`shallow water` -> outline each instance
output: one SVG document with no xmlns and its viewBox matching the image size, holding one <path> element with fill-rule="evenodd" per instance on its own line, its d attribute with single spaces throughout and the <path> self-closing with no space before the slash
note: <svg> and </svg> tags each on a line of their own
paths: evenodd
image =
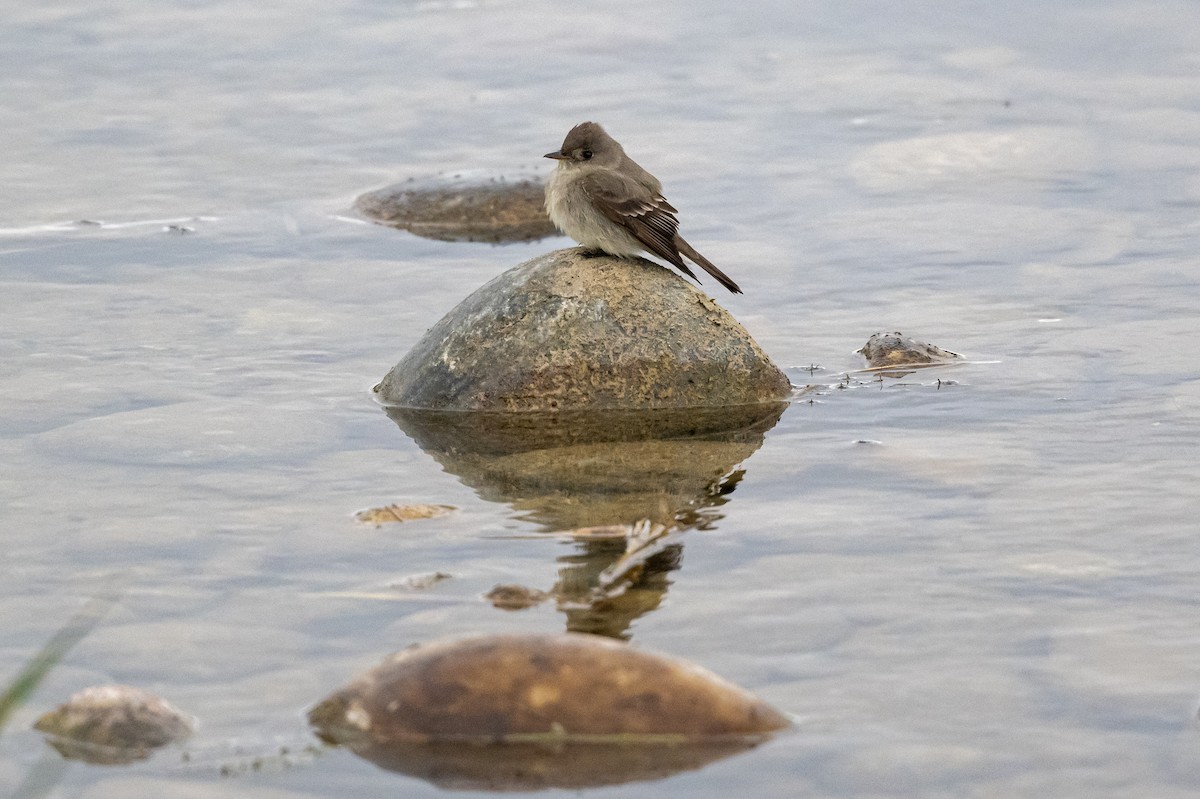
<svg viewBox="0 0 1200 799">
<path fill-rule="evenodd" d="M 84 600 L 115 582 L 124 592 L 114 611 L 68 655 L 0 736 L 0 786 L 9 794 L 51 756 L 28 724 L 81 686 L 116 680 L 155 690 L 202 720 L 187 763 L 173 750 L 131 768 L 66 767 L 49 796 L 435 796 L 443 791 L 331 750 L 307 756 L 303 710 L 390 651 L 429 638 L 473 632 L 564 629 L 568 619 L 551 604 L 505 613 L 479 598 L 497 582 L 547 588 L 589 566 L 583 546 L 551 535 L 519 505 L 467 487 L 411 441 L 371 400 L 369 389 L 443 312 L 491 276 L 566 240 L 499 247 L 431 241 L 341 217 L 357 194 L 404 178 L 466 168 L 533 169 L 575 121 L 597 118 L 663 181 L 688 239 L 744 286 L 745 296 L 717 295 L 797 383 L 823 386 L 792 404 L 700 526 L 680 535 L 679 562 L 633 612 L 626 633 L 635 644 L 699 662 L 797 716 L 798 730 L 754 751 L 667 780 L 594 791 L 605 796 L 1193 796 L 1200 785 L 1196 603 L 1200 359 L 1193 352 L 1200 243 L 1200 8 L 1191 3 L 931 4 L 888 11 L 873 4 L 613 4 L 583 7 L 531 2 L 109 4 L 9 8 L 1 34 L 0 106 L 6 137 L 0 205 L 0 521 L 5 543 L 0 604 L 0 675 L 13 675 Z M 854 351 L 878 330 L 899 330 L 967 356 L 971 363 L 839 390 L 842 375 L 863 365 Z M 456 505 L 450 517 L 375 528 L 353 520 L 354 510 L 395 502 Z M 422 591 L 387 591 L 389 583 L 438 570 L 454 576 Z"/>
</svg>

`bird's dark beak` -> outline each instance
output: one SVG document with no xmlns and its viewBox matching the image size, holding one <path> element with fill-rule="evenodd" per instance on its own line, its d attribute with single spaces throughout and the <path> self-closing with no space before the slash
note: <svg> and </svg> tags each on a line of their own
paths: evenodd
<svg viewBox="0 0 1200 799">
<path fill-rule="evenodd" d="M 570 158 L 570 156 L 561 152 L 561 151 L 557 151 L 545 154 L 543 157 L 556 160 L 565 160 Z"/>
</svg>

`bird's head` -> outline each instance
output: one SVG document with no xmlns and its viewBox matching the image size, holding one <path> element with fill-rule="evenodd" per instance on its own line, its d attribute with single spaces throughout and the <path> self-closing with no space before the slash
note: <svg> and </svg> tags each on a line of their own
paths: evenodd
<svg viewBox="0 0 1200 799">
<path fill-rule="evenodd" d="M 546 154 L 544 157 L 557 160 L 561 166 L 572 167 L 588 164 L 597 166 L 614 167 L 620 163 L 624 153 L 619 143 L 610 136 L 606 132 L 599 124 L 592 122 L 584 122 L 573 127 L 566 136 L 560 150 Z"/>
</svg>

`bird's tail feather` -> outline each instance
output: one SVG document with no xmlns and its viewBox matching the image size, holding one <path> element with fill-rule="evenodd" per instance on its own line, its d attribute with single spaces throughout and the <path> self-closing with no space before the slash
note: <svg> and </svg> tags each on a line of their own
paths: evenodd
<svg viewBox="0 0 1200 799">
<path fill-rule="evenodd" d="M 680 253 L 701 267 L 732 293 L 742 293 L 741 289 L 735 282 L 698 252 L 680 236 L 676 235 L 674 239 L 674 243 Z"/>
</svg>

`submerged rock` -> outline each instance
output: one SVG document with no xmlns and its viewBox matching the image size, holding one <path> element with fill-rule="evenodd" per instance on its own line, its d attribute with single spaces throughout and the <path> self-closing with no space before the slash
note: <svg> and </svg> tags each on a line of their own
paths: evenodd
<svg viewBox="0 0 1200 799">
<path fill-rule="evenodd" d="M 466 171 L 424 180 L 410 180 L 361 195 L 355 202 L 356 211 L 377 222 L 402 229 L 423 237 L 446 241 L 476 241 L 498 243 L 535 240 L 557 234 L 545 211 L 543 182 L 535 177 L 506 177 L 475 171 Z"/>
<path fill-rule="evenodd" d="M 147 758 L 154 749 L 188 738 L 192 731 L 191 720 L 164 700 L 145 690 L 123 685 L 106 685 L 86 688 L 72 696 L 66 703 L 40 717 L 33 727 L 47 735 L 47 741 L 65 757 L 95 764 L 124 764 Z"/>
<path fill-rule="evenodd" d="M 380 507 L 366 509 L 356 512 L 354 517 L 357 521 L 374 525 L 378 527 L 384 524 L 426 519 L 431 519 L 444 516 L 458 509 L 453 506 L 426 504 L 412 504 L 408 505 L 393 504 Z"/>
<path fill-rule="evenodd" d="M 716 407 L 776 402 L 786 398 L 792 388 L 787 378 L 735 319 L 703 292 L 673 272 L 647 260 L 585 255 L 581 247 L 551 252 L 508 271 L 481 287 L 437 323 L 374 389 L 386 404 L 409 408 L 462 411 L 534 411 Z"/>
<path fill-rule="evenodd" d="M 483 596 L 495 607 L 505 610 L 521 610 L 533 607 L 543 602 L 551 596 L 548 592 L 516 584 L 497 584 Z"/>
<path fill-rule="evenodd" d="M 483 787 L 508 790 L 609 784 L 663 776 L 754 745 L 790 725 L 785 716 L 741 689 L 692 664 L 633 649 L 627 645 L 589 635 L 498 635 L 437 642 L 413 647 L 394 655 L 311 709 L 308 717 L 320 736 L 381 765 L 452 787 Z"/>
<path fill-rule="evenodd" d="M 874 333 L 863 347 L 857 351 L 865 357 L 871 368 L 910 367 L 917 367 L 949 363 L 961 360 L 961 355 L 918 340 L 898 332 Z"/>
</svg>

